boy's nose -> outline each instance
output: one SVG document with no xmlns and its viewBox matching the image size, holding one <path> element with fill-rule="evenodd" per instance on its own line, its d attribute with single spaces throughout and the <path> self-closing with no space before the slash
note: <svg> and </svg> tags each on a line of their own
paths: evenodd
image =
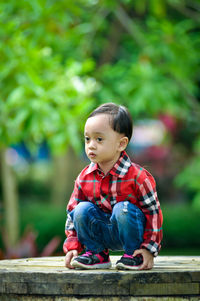
<svg viewBox="0 0 200 301">
<path fill-rule="evenodd" d="M 96 147 L 96 146 L 95 142 L 91 140 L 88 146 L 89 149 L 95 149 Z"/>
</svg>

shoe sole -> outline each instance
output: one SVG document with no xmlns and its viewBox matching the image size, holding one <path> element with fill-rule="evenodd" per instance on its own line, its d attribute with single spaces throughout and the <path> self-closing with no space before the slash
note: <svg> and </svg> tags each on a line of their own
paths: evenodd
<svg viewBox="0 0 200 301">
<path fill-rule="evenodd" d="M 77 261 L 73 261 L 71 265 L 76 268 L 89 269 L 107 269 L 111 267 L 111 262 L 103 263 L 96 264 L 92 265 L 88 265 L 81 263 Z"/>
<path fill-rule="evenodd" d="M 116 269 L 123 270 L 138 270 L 141 266 L 142 265 L 136 266 L 132 266 L 122 264 L 124 263 L 119 263 L 117 264 L 116 265 Z"/>
</svg>

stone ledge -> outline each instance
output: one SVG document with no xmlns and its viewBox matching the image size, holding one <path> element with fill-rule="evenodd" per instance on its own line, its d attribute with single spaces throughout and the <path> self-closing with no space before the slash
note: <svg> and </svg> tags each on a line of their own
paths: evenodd
<svg viewBox="0 0 200 301">
<path fill-rule="evenodd" d="M 172 297 L 185 296 L 196 298 L 190 300 L 200 300 L 200 256 L 193 257 L 169 256 L 171 257 L 160 256 L 155 259 L 155 265 L 153 269 L 149 271 L 119 271 L 115 270 L 114 265 L 119 257 L 112 256 L 112 268 L 108 270 L 70 270 L 64 267 L 64 257 L 54 257 L 32 258 L 0 261 L 0 300 L 45 300 L 58 301 L 72 300 L 76 297 L 80 300 L 113 300 L 121 300 L 120 295 L 125 300 L 132 300 L 132 297 L 146 297 L 157 296 L 160 300 L 168 296 Z M 17 299 L 17 296 L 22 298 Z M 66 299 L 71 296 L 71 299 Z"/>
</svg>

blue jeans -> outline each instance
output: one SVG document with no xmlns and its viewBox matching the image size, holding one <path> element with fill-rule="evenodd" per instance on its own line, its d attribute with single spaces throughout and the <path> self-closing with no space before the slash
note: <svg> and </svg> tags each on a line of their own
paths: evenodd
<svg viewBox="0 0 200 301">
<path fill-rule="evenodd" d="M 77 233 L 78 239 L 86 248 L 88 250 L 98 253 L 107 248 L 113 250 L 124 250 L 125 253 L 131 255 L 135 250 L 139 248 L 143 240 L 143 236 L 145 224 L 145 217 L 141 210 L 136 206 L 127 201 L 121 202 L 114 205 L 112 213 L 110 214 L 103 211 L 98 207 L 92 203 L 88 202 L 80 202 L 70 214 L 74 224 L 75 229 Z"/>
</svg>

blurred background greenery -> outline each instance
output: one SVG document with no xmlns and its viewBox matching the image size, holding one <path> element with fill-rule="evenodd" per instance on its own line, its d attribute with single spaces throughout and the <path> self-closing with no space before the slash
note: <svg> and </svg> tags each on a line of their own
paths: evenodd
<svg viewBox="0 0 200 301">
<path fill-rule="evenodd" d="M 200 91 L 199 86 L 200 30 L 200 0 L 124 0 L 120 1 L 108 0 L 34 0 L 12 0 L 8 1 L 2 0 L 0 4 L 0 165 L 1 172 L 0 205 L 0 258 L 62 254 L 62 244 L 64 239 L 65 209 L 73 187 L 74 180 L 79 172 L 88 162 L 84 154 L 82 134 L 84 122 L 89 112 L 102 103 L 111 101 L 128 106 L 134 120 L 134 133 L 128 151 L 132 159 L 148 169 L 156 178 L 159 197 L 164 216 L 164 236 L 161 254 L 183 254 L 200 255 Z"/>
</svg>

